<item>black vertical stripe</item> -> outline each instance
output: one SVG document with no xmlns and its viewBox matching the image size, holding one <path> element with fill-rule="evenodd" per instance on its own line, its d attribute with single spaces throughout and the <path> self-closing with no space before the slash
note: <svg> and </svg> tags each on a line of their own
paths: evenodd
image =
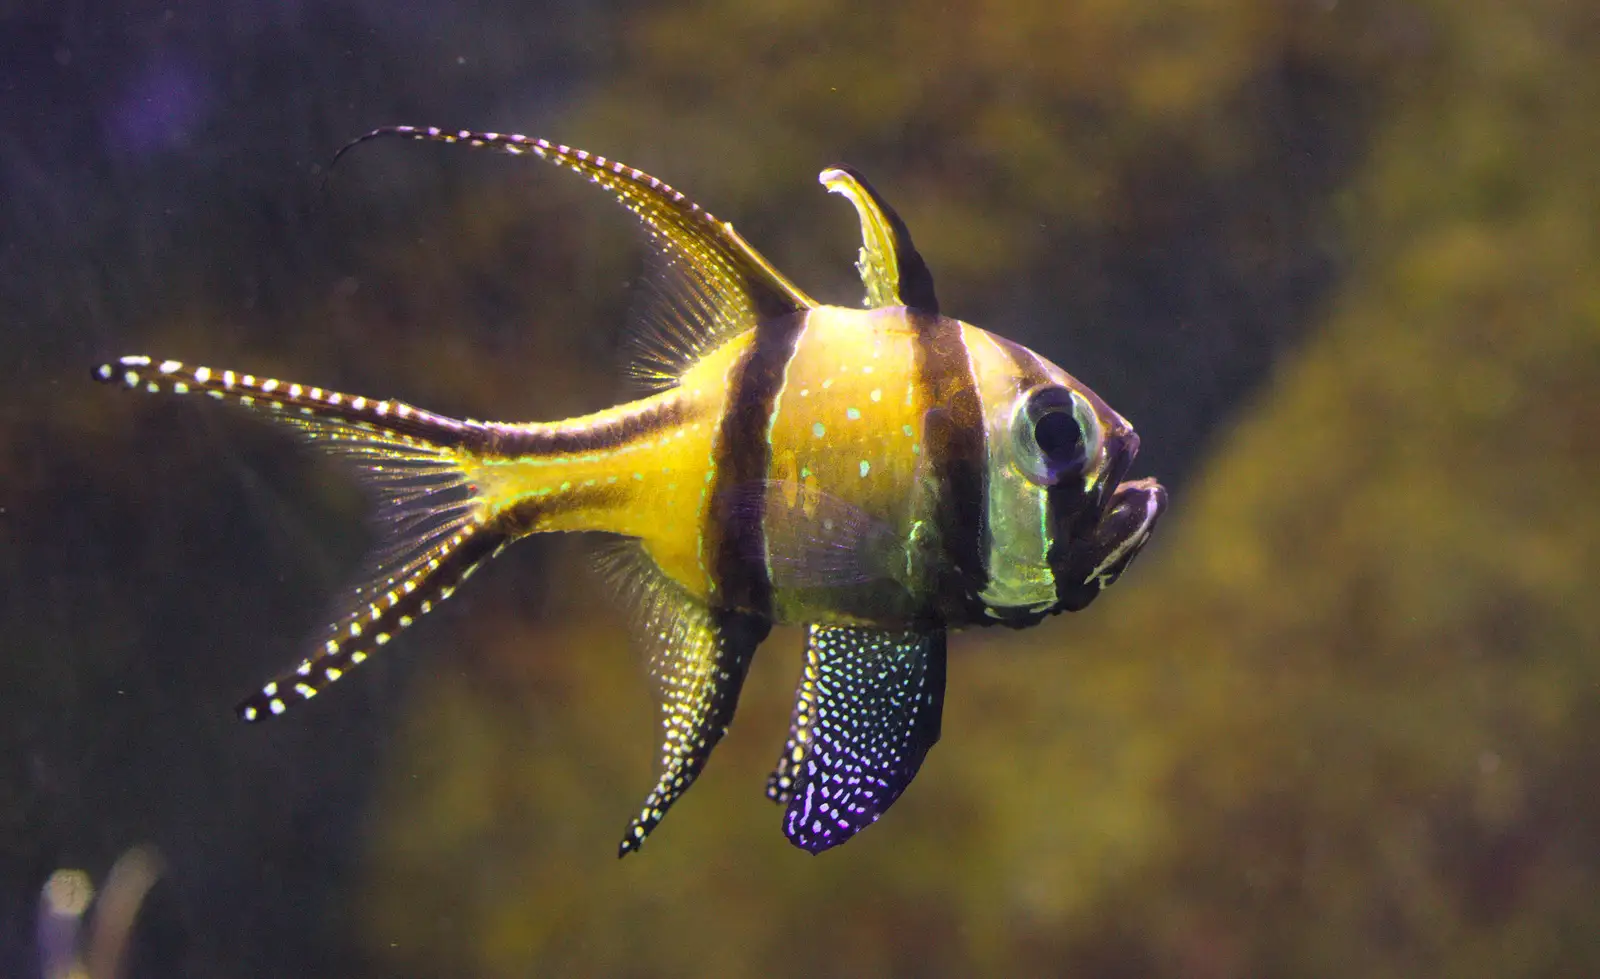
<svg viewBox="0 0 1600 979">
<path fill-rule="evenodd" d="M 1079 542 L 1098 518 L 1099 512 L 1092 499 L 1085 493 L 1080 479 L 1066 479 L 1046 488 L 1046 505 L 1052 541 L 1046 560 L 1054 577 L 1059 607 L 1077 584 L 1070 580 L 1075 556 L 1080 546 Z M 1020 394 L 1034 387 L 1052 381 L 1036 357 L 1022 347 L 997 337 L 995 342 L 1010 357 L 1018 372 Z"/>
<path fill-rule="evenodd" d="M 935 523 L 947 563 L 937 583 L 942 611 L 947 619 L 962 620 L 982 612 L 979 596 L 988 583 L 986 556 L 988 549 L 987 497 L 988 493 L 987 436 L 977 381 L 958 321 L 909 310 L 908 315 L 916 329 L 916 372 L 926 408 L 924 416 L 922 444 L 936 482 Z"/>
<path fill-rule="evenodd" d="M 1132 459 L 1125 455 L 1122 439 L 1108 439 L 1107 450 L 1114 458 L 1107 478 L 1103 478 L 1087 491 L 1079 478 L 1064 479 L 1048 487 L 1046 497 L 1052 544 L 1046 560 L 1055 579 L 1057 606 L 1052 611 L 1076 611 L 1086 606 L 1100 589 L 1085 590 L 1085 579 L 1090 569 L 1084 566 L 1086 552 L 1099 544 L 1094 531 L 1102 519 L 1112 493 Z M 1011 357 L 1019 372 L 1020 386 L 1023 391 L 1051 381 L 1033 354 L 1023 348 L 1001 338 L 996 338 L 997 344 Z"/>
<path fill-rule="evenodd" d="M 785 370 L 795 354 L 797 341 L 809 314 L 801 313 L 764 322 L 755 329 L 749 349 L 730 373 L 730 387 L 714 453 L 715 468 L 706 520 L 707 565 L 717 592 L 715 604 L 724 609 L 745 610 L 770 618 L 772 611 L 772 586 L 765 560 L 764 515 L 771 456 L 768 427 L 782 387 Z"/>
</svg>

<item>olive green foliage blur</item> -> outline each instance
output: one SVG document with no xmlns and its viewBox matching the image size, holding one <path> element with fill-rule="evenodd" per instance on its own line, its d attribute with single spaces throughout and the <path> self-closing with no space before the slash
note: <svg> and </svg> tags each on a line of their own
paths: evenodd
<svg viewBox="0 0 1600 979">
<path fill-rule="evenodd" d="M 549 622 L 474 618 L 447 646 L 476 651 L 471 672 L 442 667 L 422 684 L 378 803 L 362 892 L 368 941 L 397 968 L 434 974 L 1287 976 L 1572 975 L 1600 970 L 1596 777 L 1600 775 L 1600 515 L 1593 488 L 1600 483 L 1600 194 L 1592 165 L 1600 156 L 1600 31 L 1581 3 L 1292 4 L 1230 0 L 1163 4 L 958 2 L 926 15 L 899 4 L 705 2 L 639 21 L 627 40 L 627 68 L 576 112 L 572 125 L 594 146 L 654 145 L 659 171 L 729 216 L 776 257 L 847 226 L 796 173 L 826 163 L 835 142 L 878 146 L 890 168 L 873 172 L 906 216 L 940 281 L 969 296 L 1002 295 L 1019 272 L 1072 264 L 1073 256 L 1037 253 L 1040 224 L 1062 222 L 1109 235 L 1135 206 L 1130 175 L 1166 159 L 1223 172 L 1255 150 L 1235 111 L 1270 68 L 1290 59 L 1349 79 L 1371 121 L 1328 205 L 1350 259 L 1307 336 L 1208 449 L 1145 559 L 1093 609 L 1018 635 L 970 634 L 955 641 L 944 739 L 900 805 L 851 845 L 815 860 L 787 846 L 760 788 L 786 720 L 799 638 L 780 632 L 765 646 L 738 720 L 706 775 L 639 856 L 617 864 L 610 849 L 651 774 L 656 719 L 621 635 L 584 586 L 570 587 Z M 894 152 L 913 133 L 918 155 Z"/>
<path fill-rule="evenodd" d="M 1600 275 L 1600 22 L 1581 0 L 1163 0 L 959 0 L 933 5 L 807 0 L 693 0 L 669 10 L 643 4 L 617 40 L 617 72 L 529 130 L 645 167 L 730 221 L 781 269 L 824 300 L 854 303 L 855 216 L 811 179 L 846 151 L 905 216 L 950 312 L 1032 344 L 1142 423 L 1129 402 L 1179 414 L 1195 391 L 1140 391 L 1140 377 L 1161 377 L 1190 320 L 1181 302 L 1143 316 L 1138 357 L 1109 365 L 1092 332 L 1035 313 L 1057 299 L 1110 321 L 1099 261 L 1162 251 L 1183 213 L 1207 215 L 1199 250 L 1242 281 L 1294 277 L 1308 248 L 1340 255 L 1315 300 L 1287 306 L 1271 370 L 1204 445 L 1148 445 L 1133 475 L 1159 475 L 1161 455 L 1192 461 L 1146 554 L 1094 607 L 1021 633 L 967 633 L 953 640 L 943 739 L 894 810 L 846 846 L 815 859 L 788 845 L 762 789 L 788 720 L 801 640 L 781 630 L 762 648 L 731 732 L 698 782 L 636 857 L 615 860 L 616 841 L 653 779 L 659 720 L 645 673 L 573 541 L 519 544 L 392 652 L 413 663 L 398 737 L 332 720 L 389 675 L 378 665 L 320 699 L 299 731 L 342 723 L 315 753 L 328 760 L 374 744 L 383 757 L 348 891 L 328 912 L 382 976 L 1499 976 L 1600 974 L 1600 602 Z M 461 151 L 447 204 L 417 202 L 418 224 L 358 257 L 363 274 L 254 329 L 223 331 L 198 290 L 137 328 L 147 351 L 410 401 L 451 415 L 546 419 L 598 408 L 618 396 L 617 338 L 640 259 L 624 213 L 567 173 Z M 285 502 L 283 467 L 315 465 L 249 425 L 165 412 L 163 429 L 119 401 L 55 396 L 28 438 L 78 446 L 71 473 L 32 473 L 22 437 L 0 440 L 0 468 L 19 475 L 5 505 L 22 511 L 77 480 L 109 487 L 147 470 L 140 491 L 96 501 L 94 524 L 36 530 L 41 554 L 61 536 L 172 569 L 211 553 L 209 514 L 153 510 L 168 482 L 244 509 L 262 529 L 255 560 L 308 571 L 276 592 L 220 574 L 200 611 L 167 609 L 184 590 L 162 576 L 71 598 L 96 611 L 74 640 L 88 654 L 26 658 L 19 686 L 59 691 L 85 714 L 129 677 L 140 629 L 271 635 L 355 564 L 360 542 L 307 527 L 359 526 L 360 500 L 344 480 L 298 476 L 321 495 Z M 255 648 L 159 665 L 241 693 L 301 652 L 284 635 L 278 664 Z M 268 783 L 310 795 L 318 773 L 276 771 L 270 740 L 222 794 Z M 377 181 L 384 160 L 447 149 L 377 143 L 341 163 L 340 182 Z M 1269 128 L 1284 79 L 1331 94 L 1298 105 L 1307 125 Z M 1202 278 L 1175 294 L 1257 313 L 1227 288 Z M 216 726 L 197 751 L 238 738 L 219 705 L 187 705 Z M 231 447 L 202 469 L 178 446 L 194 438 Z M 1322 134 L 1333 148 L 1273 141 L 1278 132 Z M 1262 198 L 1288 188 L 1311 198 L 1306 208 Z"/>
</svg>

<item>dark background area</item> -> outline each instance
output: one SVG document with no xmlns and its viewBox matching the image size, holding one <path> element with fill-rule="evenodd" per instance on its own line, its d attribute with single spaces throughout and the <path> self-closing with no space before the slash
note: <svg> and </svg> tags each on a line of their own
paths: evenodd
<svg viewBox="0 0 1600 979">
<path fill-rule="evenodd" d="M 1600 18 L 1591 4 L 1257 0 L 1115 4 L 965 0 L 929 5 L 707 1 L 684 3 L 0 3 L 0 975 L 38 974 L 33 911 L 52 870 L 81 866 L 97 878 L 130 846 L 153 844 L 166 866 L 134 926 L 129 977 L 656 975 L 1490 976 L 1587 974 L 1598 968 L 1600 657 L 1597 385 L 1600 381 Z M 785 722 L 799 641 L 779 632 L 763 650 L 739 719 L 706 776 L 639 856 L 617 863 L 614 842 L 650 778 L 656 724 L 647 680 L 570 540 L 525 542 L 382 659 L 289 722 L 247 729 L 229 706 L 294 659 L 361 560 L 363 499 L 348 478 L 275 433 L 209 405 L 130 397 L 89 383 L 91 365 L 127 352 L 177 357 L 489 418 L 554 419 L 612 403 L 642 255 L 626 212 L 566 172 L 460 148 L 380 142 L 349 156 L 324 189 L 325 165 L 348 138 L 392 122 L 522 132 L 584 147 L 653 172 L 715 212 L 819 299 L 857 302 L 855 216 L 814 182 L 824 165 L 851 162 L 896 204 L 930 263 L 946 311 L 1032 346 L 1088 383 L 1140 429 L 1139 469 L 1172 487 L 1174 504 L 1146 558 L 1092 610 L 1016 635 L 965 636 L 954 643 L 945 738 L 894 813 L 848 847 L 815 861 L 786 845 L 760 787 Z"/>
</svg>

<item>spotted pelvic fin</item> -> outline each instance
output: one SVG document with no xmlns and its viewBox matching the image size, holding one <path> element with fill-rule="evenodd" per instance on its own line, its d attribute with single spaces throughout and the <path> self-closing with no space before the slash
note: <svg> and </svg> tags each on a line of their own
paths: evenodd
<svg viewBox="0 0 1600 979">
<path fill-rule="evenodd" d="M 829 191 L 846 197 L 856 208 L 861 224 L 863 241 L 857 263 L 866 290 L 865 305 L 869 308 L 904 306 L 932 315 L 940 313 L 930 270 L 912 242 L 910 233 L 897 213 L 856 170 L 841 164 L 822 171 L 818 179 Z"/>
<path fill-rule="evenodd" d="M 659 778 L 619 843 L 619 858 L 637 850 L 670 808 L 695 781 L 733 718 L 744 679 L 755 650 L 770 631 L 770 620 L 751 613 L 713 609 L 688 597 L 658 571 L 634 542 L 614 545 L 601 554 L 601 572 L 618 587 L 620 600 L 633 614 L 635 635 L 650 657 L 650 669 L 658 689 L 662 714 L 663 738 Z"/>
<path fill-rule="evenodd" d="M 946 640 L 944 631 L 926 633 L 812 625 L 808 631 L 805 663 L 799 685 L 788 741 L 767 786 L 767 797 L 787 806 L 783 831 L 794 845 L 815 854 L 842 843 L 879 818 L 907 788 L 940 735 L 946 671 Z"/>
<path fill-rule="evenodd" d="M 379 138 L 401 138 L 485 148 L 516 156 L 532 156 L 571 170 L 610 192 L 641 221 L 661 260 L 654 281 L 662 296 L 637 339 L 640 350 L 629 371 L 649 388 L 671 387 L 690 364 L 719 343 L 761 322 L 817 306 L 816 302 L 779 272 L 735 231 L 732 224 L 718 219 L 676 189 L 632 166 L 572 147 L 522 135 L 392 125 L 371 131 L 343 147 L 334 158 L 335 163 L 357 145 Z"/>
<path fill-rule="evenodd" d="M 363 584 L 355 590 L 318 647 L 295 668 L 272 681 L 237 707 L 240 718 L 252 722 L 269 719 L 312 697 L 375 654 L 397 634 L 449 596 L 479 566 L 503 547 L 508 536 L 484 522 L 489 508 L 469 480 L 468 466 L 493 436 L 490 425 L 440 416 L 399 402 L 355 396 L 308 385 L 142 356 L 130 356 L 94 368 L 95 380 L 152 393 L 203 393 L 283 424 L 320 449 L 351 466 L 376 498 L 375 527 L 379 540 Z"/>
</svg>

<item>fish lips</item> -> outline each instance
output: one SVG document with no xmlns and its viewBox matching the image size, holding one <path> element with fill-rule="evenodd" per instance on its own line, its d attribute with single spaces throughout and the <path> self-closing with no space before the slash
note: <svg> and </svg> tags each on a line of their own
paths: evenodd
<svg viewBox="0 0 1600 979">
<path fill-rule="evenodd" d="M 1130 429 L 1107 437 L 1101 475 L 1088 493 L 1081 485 L 1057 486 L 1050 491 L 1050 508 L 1055 521 L 1055 543 L 1049 559 L 1056 580 L 1057 602 L 1050 613 L 1082 610 L 1131 563 L 1166 504 L 1166 490 L 1152 479 L 1122 483 L 1139 450 L 1139 436 Z"/>
</svg>

